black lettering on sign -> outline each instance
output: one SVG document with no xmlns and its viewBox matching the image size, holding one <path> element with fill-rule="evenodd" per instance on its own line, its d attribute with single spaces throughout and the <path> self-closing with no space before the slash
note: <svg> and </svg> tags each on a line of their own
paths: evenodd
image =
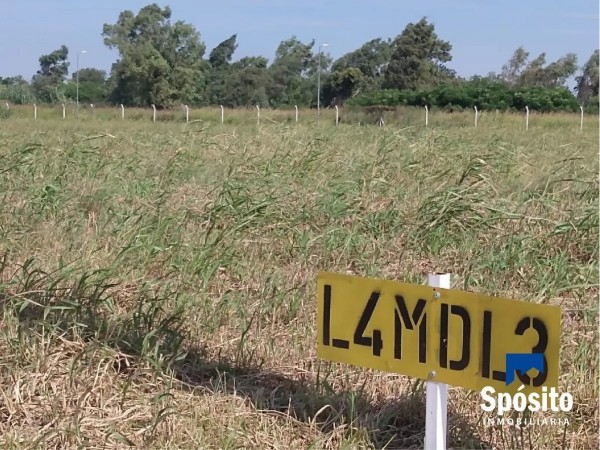
<svg viewBox="0 0 600 450">
<path fill-rule="evenodd" d="M 380 292 L 373 292 L 370 297 L 360 319 L 354 334 L 354 344 L 372 347 L 373 355 L 376 356 L 380 356 L 383 345 L 380 330 L 373 330 L 373 338 L 364 335 L 366 329 L 374 311 L 380 296 Z"/>
<path fill-rule="evenodd" d="M 462 344 L 461 359 L 457 361 L 450 360 L 450 369 L 458 371 L 463 370 L 468 366 L 470 359 L 471 322 L 468 312 L 464 307 L 457 305 L 452 305 L 449 309 L 449 304 L 441 303 L 440 355 L 440 365 L 443 369 L 448 367 L 448 356 L 449 324 L 449 312 L 460 317 L 462 322 Z"/>
<path fill-rule="evenodd" d="M 483 311 L 483 325 L 482 348 L 482 366 L 481 371 L 482 377 L 490 379 L 491 352 L 491 333 L 492 311 Z"/>
<path fill-rule="evenodd" d="M 492 378 L 497 381 L 504 382 L 506 381 L 506 373 L 503 371 L 498 371 L 494 370 L 493 373 Z"/>
<path fill-rule="evenodd" d="M 426 313 L 424 312 L 427 300 L 419 299 L 410 317 L 404 298 L 400 295 L 395 296 L 397 307 L 395 310 L 395 330 L 394 353 L 394 358 L 398 359 L 402 358 L 402 325 L 408 330 L 413 330 L 413 327 L 419 327 L 419 363 L 426 363 L 426 352 L 427 348 L 426 333 Z"/>
<path fill-rule="evenodd" d="M 332 346 L 337 348 L 348 349 L 349 349 L 349 341 L 345 340 L 339 339 L 334 338 L 332 341 Z"/>
<path fill-rule="evenodd" d="M 484 311 L 483 316 L 483 325 L 482 348 L 482 365 L 481 369 L 482 377 L 490 378 L 491 364 L 491 348 L 492 326 L 492 311 Z M 505 372 L 493 370 L 492 373 L 492 377 L 494 380 L 504 382 L 506 376 Z"/>
<path fill-rule="evenodd" d="M 323 332 L 323 345 L 328 346 L 330 345 L 330 336 L 331 302 L 331 285 L 324 285 L 324 305 L 323 324 L 322 328 Z"/>
<path fill-rule="evenodd" d="M 324 285 L 324 299 L 323 330 L 323 345 L 327 346 L 331 345 L 337 348 L 349 349 L 349 341 L 335 338 L 331 339 L 330 333 L 331 313 L 331 285 Z"/>
<path fill-rule="evenodd" d="M 538 343 L 531 349 L 532 353 L 540 353 L 544 354 L 543 360 L 544 364 L 544 369 L 533 379 L 533 383 L 530 377 L 526 373 L 522 374 L 517 369 L 517 375 L 519 379 L 523 384 L 528 385 L 533 384 L 534 387 L 541 386 L 546 381 L 547 377 L 548 365 L 545 353 L 548 343 L 548 333 L 547 328 L 543 321 L 537 318 L 526 317 L 519 322 L 515 330 L 515 334 L 519 335 L 523 335 L 527 329 L 532 328 L 538 333 Z"/>
</svg>

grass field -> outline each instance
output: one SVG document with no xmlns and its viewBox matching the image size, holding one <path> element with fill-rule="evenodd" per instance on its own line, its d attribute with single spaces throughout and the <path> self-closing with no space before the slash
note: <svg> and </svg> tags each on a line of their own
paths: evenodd
<svg viewBox="0 0 600 450">
<path fill-rule="evenodd" d="M 488 114 L 474 130 L 471 114 L 433 114 L 428 129 L 418 122 L 394 126 L 332 126 L 332 112 L 326 110 L 322 124 L 288 122 L 290 113 L 267 113 L 257 127 L 254 112 L 229 113 L 231 122 L 221 126 L 219 112 L 210 110 L 210 121 L 197 111 L 191 123 L 85 117 L 67 120 L 41 114 L 37 121 L 17 114 L 0 121 L 0 300 L 2 307 L 0 339 L 0 448 L 180 448 L 190 449 L 285 448 L 420 448 L 424 437 L 424 384 L 405 377 L 321 361 L 316 356 L 316 273 L 321 270 L 425 283 L 428 272 L 451 271 L 454 288 L 562 306 L 561 390 L 573 393 L 575 405 L 566 428 L 536 425 L 523 428 L 483 426 L 478 393 L 449 388 L 449 445 L 455 448 L 582 449 L 598 447 L 598 118 L 587 118 L 581 133 L 578 115 L 533 116 L 527 133 L 522 116 Z"/>
</svg>

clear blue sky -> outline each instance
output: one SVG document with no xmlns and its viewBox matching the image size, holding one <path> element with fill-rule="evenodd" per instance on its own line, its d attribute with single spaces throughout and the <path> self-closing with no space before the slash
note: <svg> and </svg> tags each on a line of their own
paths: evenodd
<svg viewBox="0 0 600 450">
<path fill-rule="evenodd" d="M 361 0 L 295 0 L 229 0 L 207 1 L 173 0 L 157 3 L 162 6 L 169 5 L 173 11 L 173 20 L 183 20 L 194 25 L 207 45 L 206 57 L 214 46 L 234 33 L 238 34 L 238 49 L 233 58 L 260 54 L 272 60 L 277 44 L 295 34 L 303 43 L 315 39 L 317 43 L 329 42 L 328 52 L 334 59 L 355 49 L 365 42 L 375 37 L 392 38 L 401 32 L 407 23 L 417 21 L 424 16 L 434 23 L 439 37 L 451 42 L 453 59 L 449 66 L 463 76 L 499 71 L 518 46 L 522 45 L 534 56 L 545 51 L 548 63 L 571 51 L 578 55 L 580 65 L 584 64 L 598 44 L 598 0 L 505 0 L 499 1 L 477 0 Z M 38 57 L 66 44 L 70 51 L 71 70 L 75 71 L 75 58 L 77 50 L 84 49 L 88 52 L 80 57 L 80 67 L 96 67 L 108 71 L 118 55 L 104 46 L 101 35 L 103 23 L 115 23 L 119 13 L 127 8 L 135 12 L 152 1 L 82 0 L 0 0 L 0 76 L 22 75 L 28 80 L 39 67 Z"/>
</svg>

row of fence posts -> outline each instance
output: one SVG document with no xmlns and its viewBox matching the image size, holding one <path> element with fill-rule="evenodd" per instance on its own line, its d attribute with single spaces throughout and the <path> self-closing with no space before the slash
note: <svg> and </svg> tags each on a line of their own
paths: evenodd
<svg viewBox="0 0 600 450">
<path fill-rule="evenodd" d="M 584 111 L 583 106 L 580 106 L 580 130 L 583 130 Z M 525 128 L 529 130 L 529 122 L 530 110 L 528 106 L 525 106 L 526 114 L 526 123 Z M 425 126 L 429 126 L 429 110 L 428 106 L 425 106 Z M 476 106 L 474 106 L 475 118 L 474 125 L 477 129 L 479 112 Z M 189 113 L 190 109 L 188 105 L 183 105 L 186 117 L 186 122 L 189 122 Z M 335 105 L 336 116 L 335 123 L 337 126 L 339 123 L 339 109 L 337 105 Z M 156 122 L 157 110 L 154 104 L 152 104 L 153 114 L 153 122 Z M 257 116 L 257 124 L 260 124 L 260 106 L 256 104 Z M 121 114 L 121 119 L 125 119 L 125 109 L 123 104 L 120 104 Z M 223 105 L 220 105 L 221 115 L 221 123 L 224 124 L 224 109 Z M 295 121 L 299 122 L 299 114 L 297 105 L 295 105 Z M 65 104 L 62 104 L 62 118 L 66 119 L 66 109 Z M 34 120 L 37 120 L 37 106 L 34 102 L 33 106 L 34 110 Z M 94 104 L 90 104 L 93 114 L 95 114 L 95 109 Z M 381 126 L 385 125 L 382 119 L 377 122 Z M 5 103 L 6 109 L 10 111 L 10 107 L 9 103 Z"/>
<path fill-rule="evenodd" d="M 257 124 L 260 124 L 260 105 L 256 105 L 257 115 Z M 297 105 L 294 106 L 295 110 L 295 122 L 298 122 L 299 118 L 299 111 Z M 339 111 L 338 106 L 335 106 L 336 114 L 336 125 L 338 125 L 339 121 Z M 224 123 L 224 108 L 221 104 L 220 106 L 221 110 L 221 123 Z"/>
</svg>

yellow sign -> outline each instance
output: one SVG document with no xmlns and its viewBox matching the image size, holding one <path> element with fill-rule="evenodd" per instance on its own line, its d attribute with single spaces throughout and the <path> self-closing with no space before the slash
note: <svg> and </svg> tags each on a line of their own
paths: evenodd
<svg viewBox="0 0 600 450">
<path fill-rule="evenodd" d="M 498 392 L 515 393 L 521 385 L 525 386 L 524 392 L 541 391 L 543 387 L 558 387 L 561 315 L 559 307 L 493 297 L 461 291 L 329 273 L 319 273 L 317 280 L 318 356 L 324 359 L 391 372 L 475 390 L 491 385 Z M 543 354 L 543 370 L 525 368 L 506 373 L 507 354 Z M 514 381 L 506 385 L 507 376 Z"/>
</svg>

